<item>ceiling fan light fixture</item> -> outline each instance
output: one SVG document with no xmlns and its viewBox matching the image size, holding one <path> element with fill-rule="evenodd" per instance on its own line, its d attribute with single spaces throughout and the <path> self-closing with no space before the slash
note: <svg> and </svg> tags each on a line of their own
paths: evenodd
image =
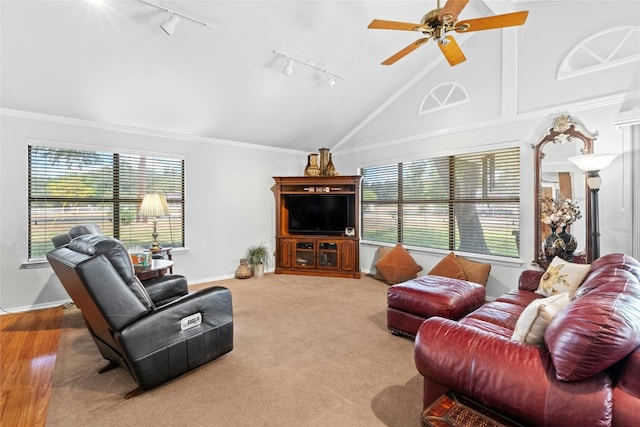
<svg viewBox="0 0 640 427">
<path fill-rule="evenodd" d="M 175 32 L 175 28 L 177 24 L 178 24 L 180 20 L 179 16 L 175 14 L 171 14 L 170 18 L 162 22 L 160 26 L 163 31 L 168 35 L 170 36 L 171 35 Z"/>
</svg>

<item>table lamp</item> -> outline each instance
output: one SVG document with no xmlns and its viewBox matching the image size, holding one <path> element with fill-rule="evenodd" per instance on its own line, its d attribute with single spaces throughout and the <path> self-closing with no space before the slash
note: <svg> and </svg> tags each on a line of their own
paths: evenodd
<svg viewBox="0 0 640 427">
<path fill-rule="evenodd" d="M 161 192 L 154 192 L 145 194 L 139 211 L 139 215 L 145 217 L 153 217 L 153 231 L 152 235 L 153 239 L 150 249 L 152 253 L 158 252 L 162 249 L 157 240 L 158 236 L 157 227 L 158 217 L 170 215 L 169 209 L 165 195 Z"/>
</svg>

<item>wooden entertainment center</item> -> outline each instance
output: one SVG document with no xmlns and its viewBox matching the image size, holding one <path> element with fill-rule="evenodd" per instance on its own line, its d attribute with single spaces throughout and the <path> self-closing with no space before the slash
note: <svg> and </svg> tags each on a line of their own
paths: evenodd
<svg viewBox="0 0 640 427">
<path fill-rule="evenodd" d="M 297 274 L 360 278 L 359 257 L 359 221 L 360 187 L 361 176 L 305 176 L 301 177 L 275 177 L 276 219 L 276 274 Z"/>
</svg>

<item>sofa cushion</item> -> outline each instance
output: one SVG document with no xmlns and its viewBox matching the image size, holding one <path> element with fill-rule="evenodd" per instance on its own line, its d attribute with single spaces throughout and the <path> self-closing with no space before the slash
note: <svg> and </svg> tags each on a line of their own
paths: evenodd
<svg viewBox="0 0 640 427">
<path fill-rule="evenodd" d="M 401 244 L 397 244 L 388 254 L 375 264 L 376 269 L 378 270 L 385 281 L 390 284 L 395 284 L 404 282 L 416 278 L 418 272 L 422 270 L 422 267 L 418 265 L 411 255 L 406 250 Z"/>
<path fill-rule="evenodd" d="M 540 346 L 544 343 L 544 334 L 552 318 L 565 307 L 570 303 L 569 295 L 566 291 L 549 297 L 535 300 L 530 303 L 523 311 L 519 317 L 512 336 L 514 340 Z"/>
<path fill-rule="evenodd" d="M 541 278 L 538 288 L 535 292 L 546 297 L 563 292 L 568 292 L 571 298 L 577 289 L 582 283 L 590 270 L 591 266 L 587 264 L 576 264 L 568 262 L 558 257 L 555 257 Z"/>
<path fill-rule="evenodd" d="M 610 367 L 623 358 L 640 345 L 640 280 L 631 272 L 621 268 L 607 267 L 590 276 L 585 285 L 588 285 L 583 293 L 581 289 L 570 304 L 550 322 L 545 335 L 545 341 L 550 353 L 559 380 L 568 381 L 578 381 L 589 377 Z"/>
<path fill-rule="evenodd" d="M 463 272 L 466 277 L 466 280 L 486 286 L 486 284 L 491 268 L 491 264 L 472 261 L 460 256 L 456 256 L 457 260 Z"/>
<path fill-rule="evenodd" d="M 441 260 L 429 271 L 428 275 L 434 276 L 438 276 L 463 280 L 467 280 L 467 278 L 456 256 L 453 252 L 451 252 Z"/>
</svg>

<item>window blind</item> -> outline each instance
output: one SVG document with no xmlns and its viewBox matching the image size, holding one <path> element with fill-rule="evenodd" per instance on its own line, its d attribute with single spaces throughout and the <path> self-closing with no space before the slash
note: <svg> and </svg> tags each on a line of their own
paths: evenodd
<svg viewBox="0 0 640 427">
<path fill-rule="evenodd" d="M 45 253 L 53 248 L 51 237 L 67 232 L 74 224 L 97 223 L 105 235 L 119 239 L 128 247 L 139 246 L 148 247 L 152 239 L 152 218 L 139 217 L 137 213 L 145 193 L 162 190 L 166 195 L 170 211 L 170 216 L 158 218 L 158 229 L 160 245 L 169 247 L 184 246 L 184 161 L 180 159 L 159 157 L 145 154 L 125 154 L 75 150 L 36 146 L 28 146 L 29 175 L 28 180 L 29 237 L 28 247 L 30 260 L 43 259 Z"/>
<path fill-rule="evenodd" d="M 390 243 L 399 242 L 408 245 L 429 248 L 512 257 L 518 257 L 519 203 L 520 182 L 519 151 L 518 147 L 498 150 L 428 159 L 391 165 L 368 167 L 361 170 L 363 177 L 361 201 L 362 205 L 362 235 L 365 240 Z"/>
</svg>

